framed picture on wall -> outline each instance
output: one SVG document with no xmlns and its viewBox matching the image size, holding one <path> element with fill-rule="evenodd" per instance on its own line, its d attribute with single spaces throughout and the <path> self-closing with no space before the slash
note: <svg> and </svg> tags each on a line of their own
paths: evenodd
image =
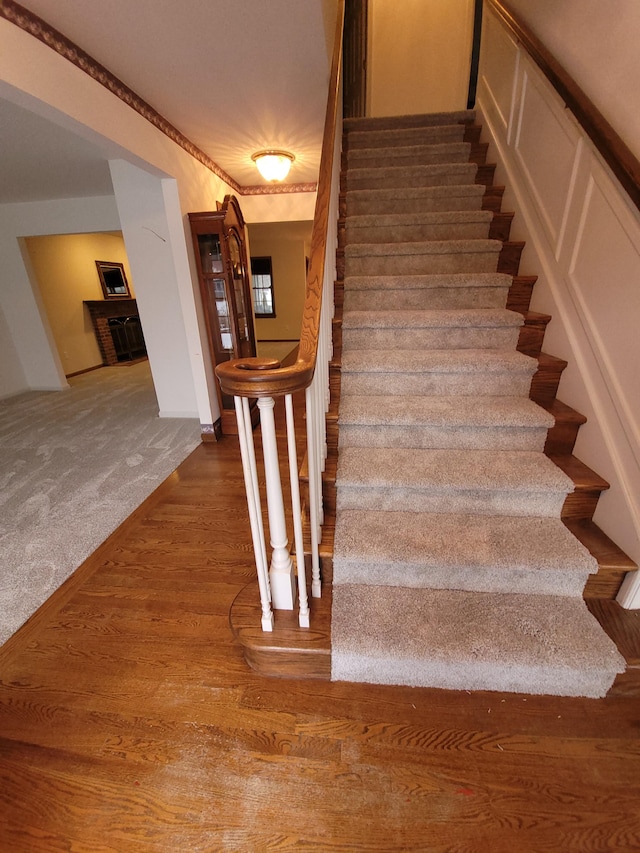
<svg viewBox="0 0 640 853">
<path fill-rule="evenodd" d="M 131 295 L 124 268 L 123 263 L 99 261 L 95 261 L 103 293 L 105 299 L 118 298 L 130 298 Z"/>
</svg>

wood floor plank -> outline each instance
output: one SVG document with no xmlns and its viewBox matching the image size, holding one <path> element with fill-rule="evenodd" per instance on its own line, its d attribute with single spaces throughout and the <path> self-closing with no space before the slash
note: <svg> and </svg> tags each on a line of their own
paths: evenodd
<svg viewBox="0 0 640 853">
<path fill-rule="evenodd" d="M 0 850 L 15 853 L 172 853 L 176 851 L 314 851 L 318 853 L 364 853 L 530 851 L 640 850 L 637 803 L 640 799 L 638 676 L 603 700 L 472 693 L 262 677 L 248 668 L 228 623 L 229 604 L 255 573 L 236 443 L 202 446 L 96 553 L 0 652 Z M 633 649 L 635 631 L 621 620 L 620 631 Z"/>
</svg>

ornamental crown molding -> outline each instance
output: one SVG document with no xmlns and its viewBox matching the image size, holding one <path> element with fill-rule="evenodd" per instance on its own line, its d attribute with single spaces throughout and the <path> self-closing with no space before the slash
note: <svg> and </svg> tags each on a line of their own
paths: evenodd
<svg viewBox="0 0 640 853">
<path fill-rule="evenodd" d="M 190 140 L 135 92 L 85 51 L 41 18 L 13 0 L 0 0 L 0 16 L 39 40 L 85 73 L 108 90 L 153 125 L 170 139 L 241 195 L 268 195 L 286 193 L 313 192 L 317 191 L 317 183 L 309 183 L 255 186 L 242 187 L 204 152 Z"/>
</svg>

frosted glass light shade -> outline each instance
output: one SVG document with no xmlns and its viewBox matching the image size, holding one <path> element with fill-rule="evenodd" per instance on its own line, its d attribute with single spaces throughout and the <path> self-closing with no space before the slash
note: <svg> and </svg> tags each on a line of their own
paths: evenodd
<svg viewBox="0 0 640 853">
<path fill-rule="evenodd" d="M 270 150 L 257 152 L 252 155 L 252 159 L 255 163 L 262 176 L 268 181 L 273 182 L 281 181 L 285 179 L 295 158 L 293 154 L 284 151 Z"/>
</svg>

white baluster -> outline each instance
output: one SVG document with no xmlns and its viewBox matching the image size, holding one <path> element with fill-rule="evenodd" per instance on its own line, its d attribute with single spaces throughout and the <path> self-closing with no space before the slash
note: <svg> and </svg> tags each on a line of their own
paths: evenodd
<svg viewBox="0 0 640 853">
<path fill-rule="evenodd" d="M 295 428 L 292 395 L 286 394 L 285 401 L 288 451 L 292 505 L 299 600 L 299 626 L 304 627 L 309 627 L 310 621 L 306 577 L 301 507 L 299 484 L 299 475 L 296 442 L 295 437 Z"/>
<path fill-rule="evenodd" d="M 270 396 L 258 399 L 261 427 L 266 484 L 270 540 L 272 548 L 271 564 L 269 573 L 273 607 L 277 609 L 293 610 L 296 596 L 294 571 L 288 547 L 282 490 L 279 466 L 274 415 L 274 400 Z"/>
<path fill-rule="evenodd" d="M 260 595 L 262 613 L 261 618 L 262 631 L 273 631 L 273 615 L 270 604 L 271 597 L 266 558 L 266 551 L 259 494 L 253 437 L 249 409 L 247 400 L 237 397 L 234 398 L 245 486 Z"/>
<path fill-rule="evenodd" d="M 306 405 L 307 443 L 307 451 L 309 474 L 309 515 L 311 546 L 312 568 L 312 595 L 317 598 L 321 597 L 320 569 L 319 560 L 319 538 L 317 492 L 317 481 L 319 474 L 317 464 L 315 430 L 314 424 L 315 416 L 312 387 L 308 386 L 305 391 Z"/>
</svg>

